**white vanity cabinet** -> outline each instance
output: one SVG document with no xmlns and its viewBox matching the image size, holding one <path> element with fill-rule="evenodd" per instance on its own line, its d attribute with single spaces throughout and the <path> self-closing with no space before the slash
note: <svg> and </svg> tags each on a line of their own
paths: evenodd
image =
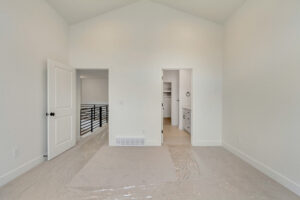
<svg viewBox="0 0 300 200">
<path fill-rule="evenodd" d="M 187 108 L 183 108 L 183 128 L 186 132 L 191 133 L 191 109 Z"/>
</svg>

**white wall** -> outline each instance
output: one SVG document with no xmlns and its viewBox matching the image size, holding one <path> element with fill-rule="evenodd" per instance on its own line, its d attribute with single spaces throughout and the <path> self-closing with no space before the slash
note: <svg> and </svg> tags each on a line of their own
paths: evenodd
<svg viewBox="0 0 300 200">
<path fill-rule="evenodd" d="M 109 81 L 110 89 L 109 93 L 110 115 L 110 144 L 115 145 L 115 136 L 145 136 L 147 145 L 161 145 L 161 84 L 162 68 L 178 68 L 182 67 L 193 68 L 194 75 L 195 95 L 194 116 L 195 122 L 192 127 L 194 134 L 192 140 L 194 145 L 215 145 L 221 143 L 222 117 L 222 41 L 223 31 L 222 26 L 149 1 L 141 1 L 72 26 L 70 30 L 70 60 L 72 65 L 78 68 L 109 68 Z"/>
<path fill-rule="evenodd" d="M 172 97 L 171 102 L 171 124 L 174 126 L 178 126 L 178 122 L 179 112 L 178 114 L 179 108 L 179 102 L 177 101 L 179 98 L 179 71 L 177 70 L 164 70 L 163 73 L 163 81 L 166 82 L 171 82 L 172 84 L 172 88 L 171 93 Z"/>
<path fill-rule="evenodd" d="M 94 79 L 84 78 L 82 79 L 81 80 L 81 103 L 84 104 L 108 104 L 108 79 L 106 78 L 98 79 L 92 78 Z"/>
<path fill-rule="evenodd" d="M 28 0 L 24 1 L 8 0 L 1 0 L 0 3 L 0 94 L 0 128 L 0 186 L 12 179 L 16 176 L 41 162 L 46 151 L 46 59 L 49 58 L 64 62 L 67 61 L 67 45 L 68 28 L 63 19 L 57 15 L 55 11 L 49 7 L 47 3 L 43 0 Z"/>
<path fill-rule="evenodd" d="M 300 117 L 300 4 L 300 0 L 252 0 L 246 2 L 244 6 L 230 19 L 226 26 L 226 62 L 224 72 L 224 128 L 223 141 L 226 147 L 239 155 L 258 168 L 300 195 Z"/>
</svg>

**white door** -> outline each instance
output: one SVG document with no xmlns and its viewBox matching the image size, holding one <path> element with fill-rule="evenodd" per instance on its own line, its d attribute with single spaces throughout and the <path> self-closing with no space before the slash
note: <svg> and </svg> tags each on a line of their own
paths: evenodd
<svg viewBox="0 0 300 200">
<path fill-rule="evenodd" d="M 171 96 L 164 96 L 163 99 L 163 103 L 164 107 L 163 105 L 164 111 L 164 115 L 163 113 L 164 118 L 170 118 L 171 116 Z"/>
<path fill-rule="evenodd" d="M 163 70 L 161 70 L 161 74 L 162 72 L 161 77 L 162 77 L 161 82 L 161 144 L 163 144 L 163 132 L 164 116 L 164 111 L 163 96 Z"/>
<path fill-rule="evenodd" d="M 76 142 L 75 100 L 75 70 L 71 67 L 48 59 L 47 66 L 47 82 L 48 96 L 47 119 L 48 147 L 48 160 L 52 159 L 58 155 L 74 146 Z"/>
</svg>

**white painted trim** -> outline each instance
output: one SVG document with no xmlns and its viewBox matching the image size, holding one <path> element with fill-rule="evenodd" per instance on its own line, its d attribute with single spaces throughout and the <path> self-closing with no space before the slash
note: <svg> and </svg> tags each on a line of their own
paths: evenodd
<svg viewBox="0 0 300 200">
<path fill-rule="evenodd" d="M 221 141 L 209 140 L 203 140 L 199 141 L 192 143 L 192 146 L 222 146 L 222 142 Z"/>
<path fill-rule="evenodd" d="M 22 164 L 16 168 L 11 170 L 0 176 L 0 187 L 15 179 L 16 178 L 21 175 L 33 168 L 40 164 L 44 161 L 45 161 L 45 159 L 42 155 L 38 157 L 26 162 Z"/>
<path fill-rule="evenodd" d="M 95 66 L 91 67 L 87 67 L 73 66 L 75 67 L 76 75 L 76 98 L 76 123 L 78 127 L 76 127 L 77 132 L 76 135 L 76 141 L 82 140 L 81 139 L 80 132 L 80 113 L 81 99 L 78 103 L 79 98 L 78 100 L 77 95 L 77 83 L 78 79 L 80 82 L 80 78 L 77 76 L 78 70 L 107 70 L 108 72 L 108 78 L 107 76 L 108 82 L 108 100 L 107 105 L 111 105 L 111 91 L 110 93 L 111 87 L 110 89 L 111 83 L 111 77 L 110 68 L 112 67 L 100 67 L 100 68 Z M 114 146 L 113 143 L 114 143 L 112 140 L 112 136 L 109 131 L 108 134 L 108 142 L 109 146 Z M 109 112 L 108 124 L 110 124 L 111 117 L 111 113 Z"/>
<path fill-rule="evenodd" d="M 257 160 L 243 152 L 235 147 L 234 147 L 227 143 L 223 142 L 223 147 L 243 160 L 251 165 L 255 168 L 284 186 L 288 189 L 300 196 L 300 185 L 295 182 L 282 174 L 263 163 Z"/>
<path fill-rule="evenodd" d="M 191 70 L 191 92 L 192 96 L 191 101 L 191 124 L 190 141 L 193 147 L 194 146 L 221 146 L 221 141 L 219 145 L 197 145 L 194 141 L 194 130 L 195 122 L 194 111 L 195 105 L 194 107 L 194 102 L 196 102 L 195 90 L 196 83 L 194 77 L 195 71 L 194 67 L 174 67 L 176 68 L 168 67 L 162 67 L 161 70 L 161 76 L 163 76 L 163 71 L 166 70 L 178 70 L 178 72 L 181 70 Z M 180 127 L 180 116 L 178 116 L 178 128 L 179 130 L 183 130 L 183 127 Z M 178 106 L 178 114 L 180 114 L 180 102 Z M 161 145 L 159 146 L 162 146 L 164 142 L 162 137 L 161 140 Z M 161 100 L 161 104 L 163 101 L 163 95 L 161 95 Z M 178 92 L 179 97 L 180 99 L 180 88 Z M 180 78 L 178 81 L 178 87 L 180 84 Z M 163 119 L 163 111 L 161 114 L 161 118 Z M 161 130 L 163 130 L 163 122 L 162 125 Z M 163 84 L 163 80 L 161 80 L 162 85 Z M 151 145 L 154 146 L 156 146 L 156 144 Z M 163 91 L 161 91 L 161 94 L 162 94 Z M 160 89 L 163 90 L 163 88 Z"/>
</svg>

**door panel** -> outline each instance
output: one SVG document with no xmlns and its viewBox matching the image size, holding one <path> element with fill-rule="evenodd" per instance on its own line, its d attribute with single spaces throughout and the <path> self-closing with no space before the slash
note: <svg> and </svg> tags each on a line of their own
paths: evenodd
<svg viewBox="0 0 300 200">
<path fill-rule="evenodd" d="M 55 68 L 55 92 L 56 90 L 55 99 L 55 104 L 56 108 L 71 108 L 72 106 L 72 98 L 71 94 L 72 90 L 72 72 L 64 70 L 59 68 Z"/>
<path fill-rule="evenodd" d="M 71 134 L 72 128 L 72 117 L 68 116 L 64 116 L 57 118 L 55 121 L 55 144 L 56 146 L 61 145 L 62 145 L 72 139 L 72 132 Z"/>
<path fill-rule="evenodd" d="M 76 140 L 75 107 L 75 70 L 71 67 L 48 59 L 47 67 L 48 85 L 48 106 L 47 110 L 48 116 L 47 123 L 48 121 L 48 160 L 53 158 L 65 151 L 69 149 L 75 145 Z"/>
</svg>

